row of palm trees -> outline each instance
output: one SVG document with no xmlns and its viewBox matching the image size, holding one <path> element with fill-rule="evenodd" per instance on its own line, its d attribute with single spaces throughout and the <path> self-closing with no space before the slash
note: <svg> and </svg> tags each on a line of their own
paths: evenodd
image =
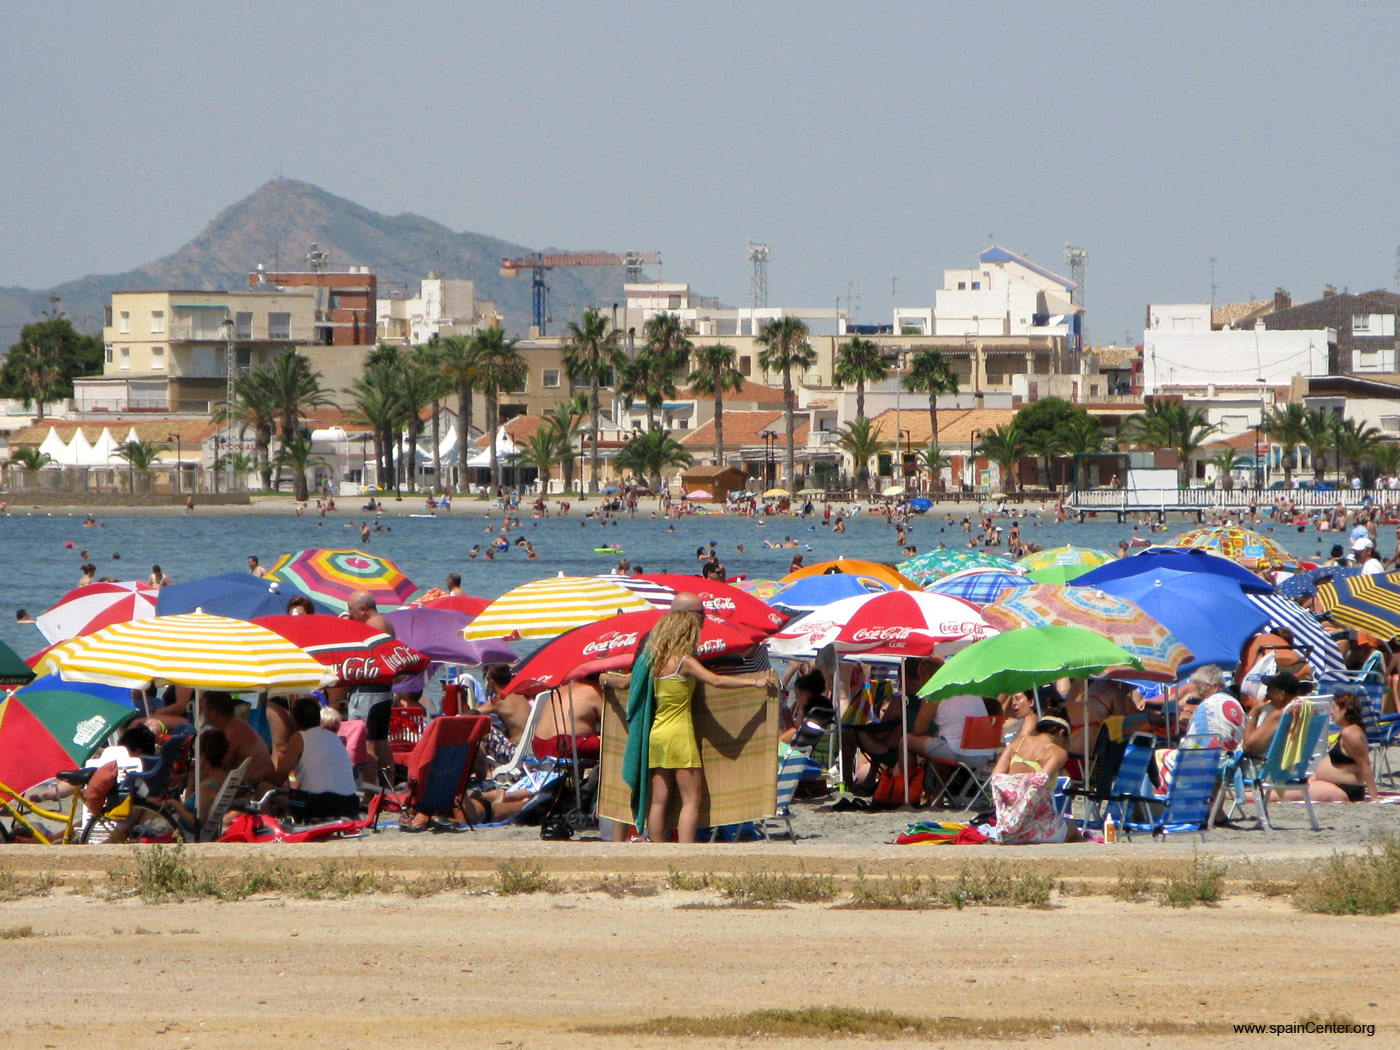
<svg viewBox="0 0 1400 1050">
<path fill-rule="evenodd" d="M 1379 429 L 1327 411 L 1294 403 L 1274 407 L 1266 417 L 1261 428 L 1280 448 L 1286 486 L 1291 488 L 1293 471 L 1299 466 L 1299 450 L 1309 451 L 1314 479 L 1322 482 L 1326 472 L 1329 454 L 1338 473 L 1347 466 L 1353 474 L 1359 474 L 1364 464 L 1371 464 L 1380 475 L 1400 475 L 1400 444 L 1387 440 Z"/>
</svg>

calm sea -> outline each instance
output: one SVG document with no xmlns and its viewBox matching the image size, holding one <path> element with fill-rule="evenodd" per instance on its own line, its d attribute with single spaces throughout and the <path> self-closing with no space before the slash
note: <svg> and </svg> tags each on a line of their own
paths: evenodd
<svg viewBox="0 0 1400 1050">
<path fill-rule="evenodd" d="M 845 535 L 833 535 L 818 522 L 779 517 L 768 521 L 716 515 L 689 518 L 674 524 L 650 517 L 648 510 L 606 525 L 577 516 L 532 521 L 526 513 L 512 535 L 531 539 L 540 557 L 531 563 L 518 546 L 494 561 L 468 560 L 467 551 L 475 544 L 486 544 L 499 528 L 499 514 L 490 521 L 464 508 L 434 519 L 384 518 L 388 531 L 374 533 L 366 549 L 392 558 L 419 586 L 441 586 L 448 571 L 460 572 L 466 592 L 492 598 L 519 584 L 556 573 L 590 575 L 612 571 L 617 557 L 592 551 L 606 542 L 623 546 L 626 557 L 649 572 L 697 572 L 696 549 L 713 539 L 728 572 L 775 578 L 786 573 L 794 550 L 763 548 L 763 541 L 781 542 L 787 536 L 812 548 L 803 552 L 807 564 L 839 556 L 899 561 L 901 551 L 883 517 L 856 516 Z M 7 590 L 0 611 L 0 637 L 23 656 L 45 644 L 36 627 L 14 623 L 16 608 L 36 616 L 78 582 L 81 550 L 98 566 L 98 576 L 145 579 L 156 562 L 177 582 L 223 572 L 246 571 L 246 556 L 255 554 L 268 566 L 282 553 L 313 547 L 359 547 L 358 517 L 340 512 L 319 525 L 317 517 L 273 516 L 102 516 L 102 528 L 82 528 L 82 516 L 11 516 L 0 518 L 0 567 Z M 1111 551 L 1135 534 L 1132 526 L 1106 521 L 1061 524 L 1032 518 L 1023 523 L 1023 537 L 1046 547 L 1069 543 Z M 922 551 L 945 539 L 951 547 L 965 542 L 960 525 L 947 526 L 941 516 L 926 515 L 916 519 L 910 539 Z M 1329 546 L 1334 538 L 1278 526 L 1270 535 L 1297 556 L 1310 557 Z M 1170 525 L 1166 537 L 1187 530 L 1189 522 Z M 1380 547 L 1388 554 L 1392 542 L 1383 535 Z"/>
</svg>

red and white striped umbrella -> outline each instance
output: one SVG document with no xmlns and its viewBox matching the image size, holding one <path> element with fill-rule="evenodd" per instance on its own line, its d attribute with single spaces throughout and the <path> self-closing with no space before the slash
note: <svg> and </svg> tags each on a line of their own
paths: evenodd
<svg viewBox="0 0 1400 1050">
<path fill-rule="evenodd" d="M 140 620 L 154 616 L 159 590 L 134 581 L 94 583 L 71 590 L 49 609 L 36 618 L 36 624 L 47 640 L 52 644 L 87 635 L 113 624 Z"/>
<path fill-rule="evenodd" d="M 768 640 L 772 654 L 785 657 L 801 655 L 835 643 L 839 651 L 917 656 L 928 655 L 938 643 L 985 637 L 997 633 L 984 619 L 980 610 L 969 602 L 952 596 L 920 591 L 891 591 L 843 598 L 792 622 Z"/>
</svg>

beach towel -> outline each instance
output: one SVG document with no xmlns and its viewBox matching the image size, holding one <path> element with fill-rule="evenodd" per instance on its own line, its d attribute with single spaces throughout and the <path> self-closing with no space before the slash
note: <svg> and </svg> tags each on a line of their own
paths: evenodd
<svg viewBox="0 0 1400 1050">
<path fill-rule="evenodd" d="M 778 704 L 769 702 L 764 688 L 709 690 L 698 684 L 692 700 L 692 712 L 704 775 L 699 826 L 708 827 L 754 822 L 776 815 L 777 785 Z M 646 802 L 638 809 L 631 780 L 624 774 L 628 755 L 634 750 L 641 764 L 646 761 L 646 742 L 633 744 L 628 726 L 640 724 L 650 727 L 638 711 L 638 721 L 628 720 L 625 699 L 612 690 L 605 690 L 597 816 L 627 824 L 646 816 Z M 679 807 L 679 797 L 672 797 L 672 821 Z M 648 771 L 640 770 L 644 780 Z"/>
<path fill-rule="evenodd" d="M 1286 770 L 1292 769 L 1302 763 L 1304 756 L 1304 750 L 1309 730 L 1310 720 L 1307 716 L 1307 707 L 1295 708 L 1290 722 L 1288 735 L 1285 739 L 1280 761 L 1281 767 Z"/>
<path fill-rule="evenodd" d="M 655 714 L 655 689 L 651 674 L 652 660 L 650 653 L 644 651 L 633 666 L 626 714 L 627 738 L 622 775 L 631 792 L 632 823 L 640 830 L 644 825 L 649 804 L 649 775 L 648 760 L 650 733 Z"/>
</svg>

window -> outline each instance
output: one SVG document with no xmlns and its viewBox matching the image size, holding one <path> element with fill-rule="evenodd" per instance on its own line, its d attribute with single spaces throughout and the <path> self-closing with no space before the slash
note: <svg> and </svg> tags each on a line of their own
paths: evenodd
<svg viewBox="0 0 1400 1050">
<path fill-rule="evenodd" d="M 291 316 L 289 312 L 269 312 L 268 317 L 268 338 L 286 340 L 291 339 Z"/>
<path fill-rule="evenodd" d="M 165 332 L 165 314 L 163 310 L 153 310 L 150 314 L 150 334 L 161 334 Z"/>
<path fill-rule="evenodd" d="M 119 334 L 130 334 L 130 311 L 121 311 L 119 315 Z"/>
<path fill-rule="evenodd" d="M 251 348 L 247 347 L 236 347 L 234 352 L 235 354 L 235 368 L 239 371 L 246 371 L 252 367 L 251 352 Z"/>
<path fill-rule="evenodd" d="M 971 285 L 972 290 L 981 290 L 981 281 L 973 281 Z"/>
<path fill-rule="evenodd" d="M 162 346 L 152 346 L 150 353 L 150 366 L 152 371 L 165 369 L 165 348 Z"/>
<path fill-rule="evenodd" d="M 1380 428 L 1383 433 L 1392 434 L 1400 434 L 1400 416 L 1380 416 Z"/>
<path fill-rule="evenodd" d="M 959 281 L 957 285 L 957 290 L 966 290 L 966 281 Z"/>
<path fill-rule="evenodd" d="M 120 369 L 130 369 L 130 347 L 121 347 L 119 353 Z"/>
<path fill-rule="evenodd" d="M 234 335 L 236 339 L 243 340 L 252 340 L 253 332 L 252 312 L 239 312 L 235 314 L 235 330 Z"/>
<path fill-rule="evenodd" d="M 113 324 L 113 310 L 111 305 L 108 304 L 103 307 L 104 327 L 110 328 Z"/>
<path fill-rule="evenodd" d="M 560 384 L 560 370 L 556 369 L 544 369 L 542 373 L 542 386 L 547 389 L 559 388 Z"/>
<path fill-rule="evenodd" d="M 1370 319 L 1369 315 L 1358 314 L 1353 316 L 1352 321 L 1352 330 L 1354 334 L 1368 333 L 1370 329 Z"/>
<path fill-rule="evenodd" d="M 113 363 L 114 359 L 114 348 L 110 345 L 105 345 L 104 358 L 106 364 L 109 365 Z M 108 322 L 108 327 L 110 327 L 110 316 Z"/>
<path fill-rule="evenodd" d="M 752 357 L 749 355 L 739 355 L 739 370 L 742 375 L 747 377 L 752 375 Z"/>
</svg>

